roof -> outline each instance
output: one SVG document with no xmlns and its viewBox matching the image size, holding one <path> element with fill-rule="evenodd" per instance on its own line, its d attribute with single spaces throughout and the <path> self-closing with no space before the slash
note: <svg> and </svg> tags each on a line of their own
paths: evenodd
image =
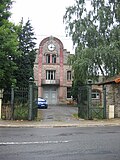
<svg viewBox="0 0 120 160">
<path fill-rule="evenodd" d="M 98 85 L 110 84 L 115 83 L 120 83 L 120 72 L 119 74 L 110 78 L 109 78 L 103 82 L 99 83 Z"/>
</svg>

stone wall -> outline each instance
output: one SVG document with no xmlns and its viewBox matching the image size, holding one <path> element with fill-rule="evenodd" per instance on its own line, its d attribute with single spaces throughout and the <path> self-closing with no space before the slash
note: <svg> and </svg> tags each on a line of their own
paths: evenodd
<svg viewBox="0 0 120 160">
<path fill-rule="evenodd" d="M 115 118 L 120 117 L 120 84 L 119 84 L 113 83 L 115 84 L 107 84 L 106 87 L 106 107 L 107 117 L 108 119 L 109 105 L 114 105 L 114 116 Z"/>
</svg>

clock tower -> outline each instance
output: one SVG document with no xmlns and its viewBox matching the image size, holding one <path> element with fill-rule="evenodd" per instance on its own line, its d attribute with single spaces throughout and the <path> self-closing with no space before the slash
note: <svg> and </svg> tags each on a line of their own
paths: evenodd
<svg viewBox="0 0 120 160">
<path fill-rule="evenodd" d="M 48 104 L 66 104 L 67 100 L 67 98 L 71 98 L 70 93 L 70 89 L 72 85 L 71 72 L 71 65 L 70 67 L 67 63 L 67 58 L 70 53 L 65 49 L 64 48 L 63 44 L 58 38 L 51 36 L 46 38 L 41 41 L 37 55 L 36 64 L 36 68 L 37 72 L 34 73 L 35 77 L 38 88 L 38 96 L 41 97 L 45 98 L 47 100 Z M 69 72 L 69 78 L 67 75 Z M 67 93 L 68 91 L 69 93 L 69 94 Z"/>
</svg>

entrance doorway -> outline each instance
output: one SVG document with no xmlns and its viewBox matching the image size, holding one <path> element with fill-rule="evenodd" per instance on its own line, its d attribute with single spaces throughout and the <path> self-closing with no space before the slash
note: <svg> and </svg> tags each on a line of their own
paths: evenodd
<svg viewBox="0 0 120 160">
<path fill-rule="evenodd" d="M 58 88 L 55 86 L 51 86 L 53 87 L 44 87 L 43 90 L 43 95 L 46 100 L 47 100 L 48 104 L 54 104 L 54 105 L 58 103 L 57 94 L 58 96 Z"/>
</svg>

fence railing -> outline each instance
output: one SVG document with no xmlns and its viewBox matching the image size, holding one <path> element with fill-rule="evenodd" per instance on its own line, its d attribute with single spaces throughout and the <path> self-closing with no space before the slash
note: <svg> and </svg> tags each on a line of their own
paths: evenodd
<svg viewBox="0 0 120 160">
<path fill-rule="evenodd" d="M 103 96 L 102 103 L 101 105 L 100 101 L 96 101 L 96 104 L 94 101 L 94 104 L 91 96 L 92 90 L 92 85 L 83 85 L 85 86 L 80 86 L 79 88 L 79 92 L 78 99 L 79 97 L 78 108 L 78 117 L 85 119 L 96 119 L 94 118 L 101 119 L 106 118 L 106 90 L 104 86 L 103 88 Z"/>
<path fill-rule="evenodd" d="M 34 120 L 36 118 L 37 114 L 37 106 L 35 102 L 35 101 L 37 97 L 37 88 L 33 82 L 30 82 L 29 87 L 25 88 L 16 88 L 12 86 L 11 89 L 11 90 L 3 92 L 2 107 L 2 113 L 1 115 L 2 119 L 11 120 Z"/>
</svg>

